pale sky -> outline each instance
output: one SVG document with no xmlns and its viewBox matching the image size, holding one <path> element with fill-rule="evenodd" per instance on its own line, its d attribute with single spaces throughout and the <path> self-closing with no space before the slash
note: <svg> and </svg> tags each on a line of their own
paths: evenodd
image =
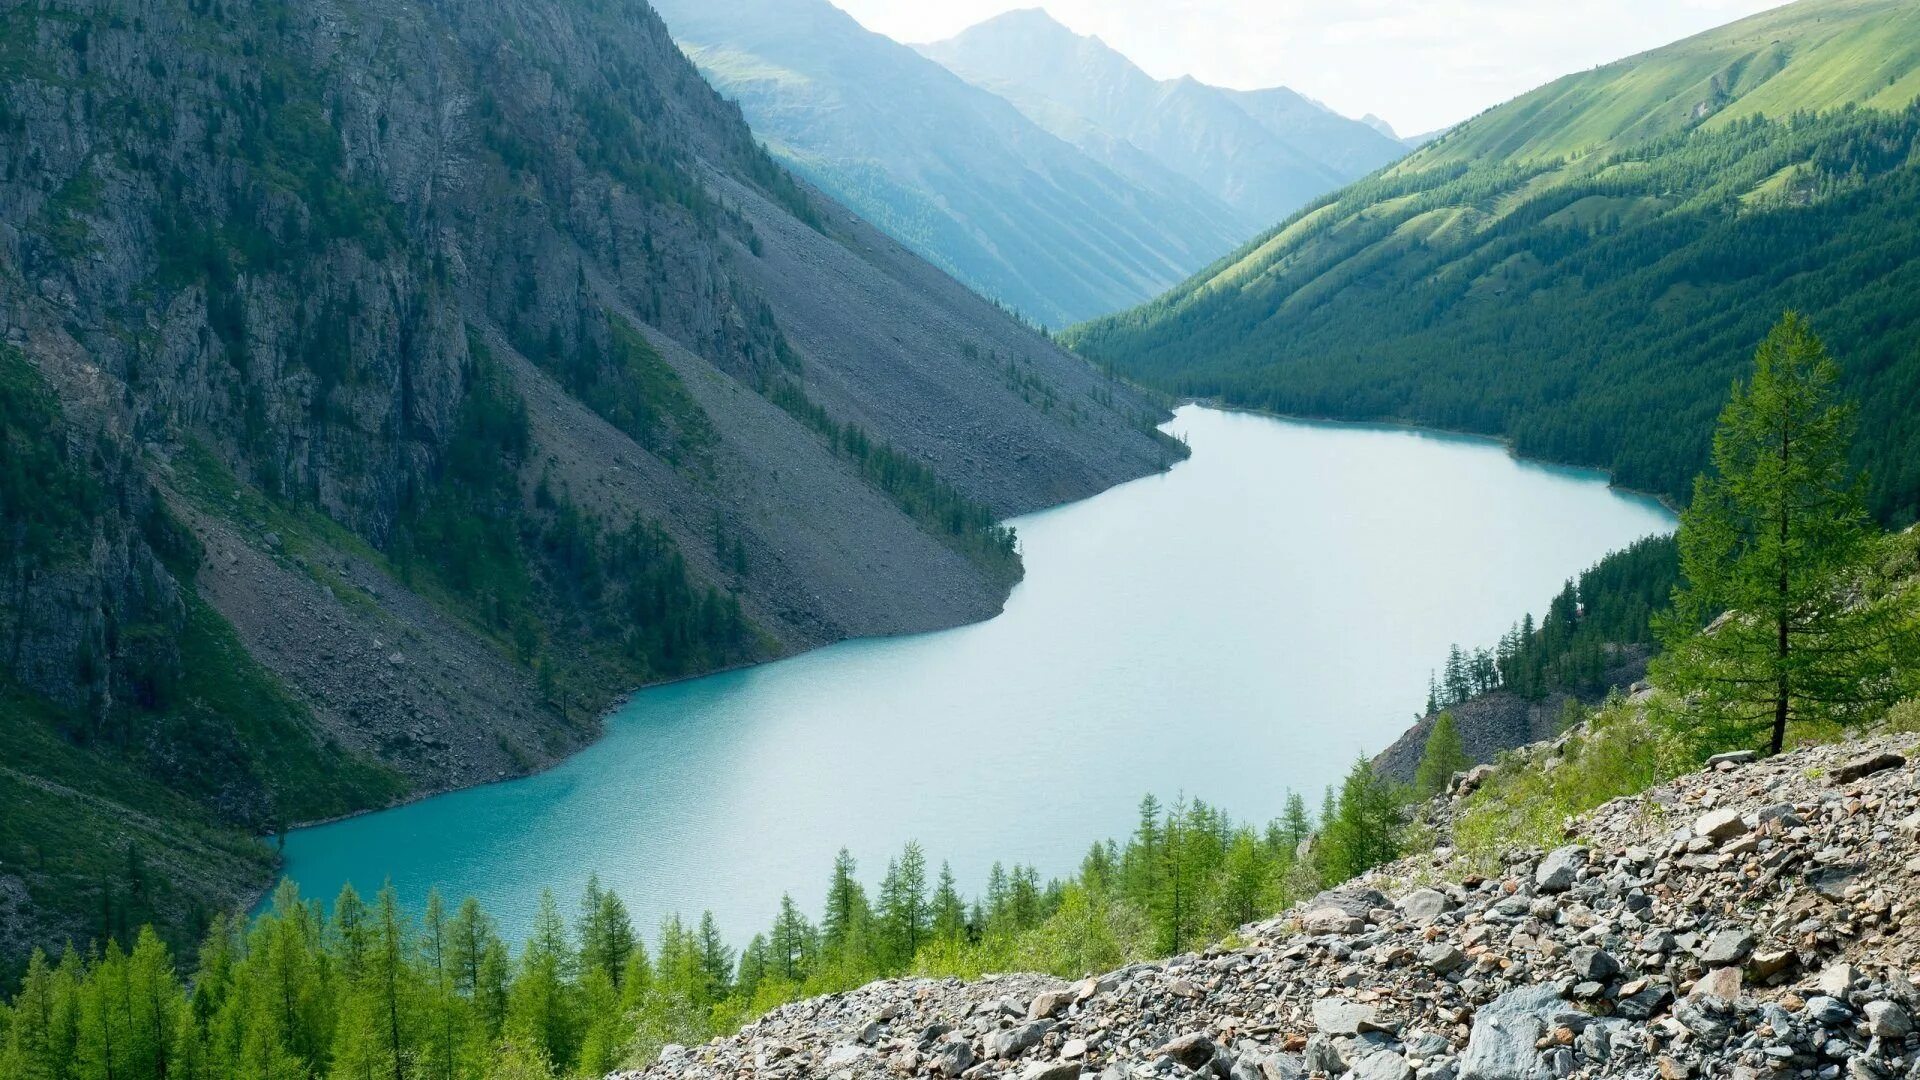
<svg viewBox="0 0 1920 1080">
<path fill-rule="evenodd" d="M 833 0 L 869 28 L 908 43 L 938 40 L 1009 9 L 1040 6 L 1078 33 L 1095 34 L 1159 79 L 1191 75 L 1205 82 L 1245 90 L 1285 84 L 1355 118 L 1371 111 L 1406 136 L 1450 125 L 1562 75 L 1594 67 L 1781 4 L 1779 0 Z"/>
</svg>

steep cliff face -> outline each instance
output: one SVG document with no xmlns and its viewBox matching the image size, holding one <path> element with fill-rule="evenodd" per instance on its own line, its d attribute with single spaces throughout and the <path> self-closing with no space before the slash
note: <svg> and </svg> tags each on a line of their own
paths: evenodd
<svg viewBox="0 0 1920 1080">
<path fill-rule="evenodd" d="M 37 704 L 7 717 L 6 741 L 47 754 L 4 767 L 8 802 L 27 800 L 61 761 L 63 794 L 112 818 L 118 779 L 193 775 L 194 828 L 266 828 L 535 767 L 592 737 L 597 711 L 627 686 L 790 652 L 845 636 L 923 629 L 992 614 L 1020 569 L 998 517 L 1079 496 L 1165 465 L 1174 452 L 1151 432 L 1156 407 L 1013 322 L 779 170 L 638 0 L 339 0 L 302 4 L 175 0 L 56 0 L 0 11 L 0 327 L 4 340 L 4 602 L 7 690 Z M 252 871 L 195 876 L 210 863 L 175 827 L 148 836 L 165 890 L 105 869 L 133 848 L 104 826 L 70 867 L 8 833 L 0 880 L 33 896 L 34 939 L 94 932 L 116 896 L 176 925 L 224 901 Z M 169 823 L 187 811 L 132 808 Z"/>
</svg>

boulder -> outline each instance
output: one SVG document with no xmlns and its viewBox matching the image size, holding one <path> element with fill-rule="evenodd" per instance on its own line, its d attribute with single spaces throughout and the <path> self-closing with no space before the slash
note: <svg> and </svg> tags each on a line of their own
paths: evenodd
<svg viewBox="0 0 1920 1080">
<path fill-rule="evenodd" d="M 1416 889 L 1402 897 L 1397 903 L 1397 907 L 1401 914 L 1410 920 L 1426 920 L 1434 918 L 1451 909 L 1452 903 L 1446 894 L 1434 889 Z"/>
<path fill-rule="evenodd" d="M 1304 1050 L 1303 1066 L 1310 1073 L 1332 1076 L 1346 1072 L 1348 1066 L 1330 1037 L 1322 1034 L 1316 1034 L 1307 1040 Z"/>
<path fill-rule="evenodd" d="M 1474 1018 L 1466 1050 L 1459 1063 L 1459 1080 L 1553 1080 L 1552 1074 L 1537 1047 L 1549 1030 L 1549 1020 L 1566 1006 L 1554 986 L 1533 986 L 1511 991 L 1480 1009 Z"/>
<path fill-rule="evenodd" d="M 1040 1019 L 990 1032 L 984 1038 L 983 1047 L 988 1057 L 1001 1059 L 1014 1058 L 1040 1043 L 1055 1025 L 1052 1020 Z"/>
<path fill-rule="evenodd" d="M 1385 1051 L 1365 1056 L 1355 1063 L 1350 1072 L 1351 1080 L 1413 1080 L 1413 1069 L 1400 1054 L 1389 1051 Z"/>
<path fill-rule="evenodd" d="M 1717 844 L 1741 835 L 1749 831 L 1740 811 L 1734 807 L 1710 812 L 1699 817 L 1693 825 L 1694 834 Z"/>
<path fill-rule="evenodd" d="M 1468 959 L 1460 949 L 1444 942 L 1437 942 L 1423 949 L 1419 956 L 1420 963 L 1437 975 L 1447 975 L 1467 965 Z"/>
<path fill-rule="evenodd" d="M 1831 776 L 1836 783 L 1851 783 L 1879 772 L 1904 766 L 1907 762 L 1903 755 L 1888 751 L 1884 751 L 1855 758 L 1835 768 Z"/>
<path fill-rule="evenodd" d="M 1321 1033 L 1329 1035 L 1357 1035 L 1363 1030 L 1374 1026 L 1378 1011 L 1372 1006 L 1355 1003 L 1339 997 L 1327 997 L 1315 1001 L 1312 1010 L 1315 1026 Z"/>
<path fill-rule="evenodd" d="M 1864 1010 L 1870 1032 L 1873 1036 L 1890 1039 L 1904 1039 L 1914 1031 L 1914 1025 L 1911 1016 L 1903 1006 L 1893 1001 L 1875 1001 L 1865 1005 Z"/>
<path fill-rule="evenodd" d="M 1076 999 L 1076 992 L 1070 988 L 1043 992 L 1035 997 L 1031 1003 L 1027 1013 L 1028 1019 L 1038 1019 L 1054 1017 L 1065 1011 Z"/>
<path fill-rule="evenodd" d="M 928 1056 L 930 1067 L 935 1074 L 947 1077 L 958 1077 L 969 1069 L 977 1060 L 972 1047 L 964 1038 L 955 1035 L 948 1037 L 934 1046 Z"/>
<path fill-rule="evenodd" d="M 1204 1032 L 1194 1032 L 1176 1038 L 1161 1046 L 1155 1051 L 1156 1055 L 1168 1058 L 1189 1069 L 1196 1071 L 1208 1067 L 1215 1057 L 1216 1045 Z"/>
<path fill-rule="evenodd" d="M 1754 978 L 1760 981 L 1768 980 L 1792 967 L 1798 960 L 1797 954 L 1789 949 L 1758 950 L 1751 955 L 1749 967 Z"/>
<path fill-rule="evenodd" d="M 1569 963 L 1575 975 L 1581 979 L 1604 983 L 1618 975 L 1621 969 L 1617 960 L 1610 953 L 1593 946 L 1578 946 L 1569 953 Z"/>
<path fill-rule="evenodd" d="M 1056 1061 L 1054 1062 L 1038 1063 L 1028 1067 L 1021 1075 L 1021 1080 L 1078 1080 L 1081 1074 L 1081 1064 L 1073 1061 Z"/>
<path fill-rule="evenodd" d="M 1360 932 L 1366 926 L 1363 919 L 1331 905 L 1310 909 L 1301 918 L 1302 929 L 1309 934 L 1351 934 Z"/>
<path fill-rule="evenodd" d="M 1823 995 L 1807 999 L 1804 1010 L 1806 1016 L 1815 1022 L 1825 1026 L 1837 1026 L 1850 1023 L 1854 1016 L 1852 1008 L 1836 998 Z"/>
<path fill-rule="evenodd" d="M 1707 997 L 1729 1002 L 1738 1000 L 1742 990 L 1742 970 L 1738 965 L 1713 968 L 1696 982 L 1690 993 L 1691 997 Z"/>
<path fill-rule="evenodd" d="M 1588 848 L 1578 845 L 1569 845 L 1554 850 L 1543 859 L 1536 870 L 1535 879 L 1536 888 L 1542 893 L 1555 893 L 1569 891 L 1577 879 L 1577 875 L 1586 862 Z"/>
<path fill-rule="evenodd" d="M 1817 981 L 1818 988 L 1822 994 L 1837 997 L 1847 994 L 1858 977 L 1857 969 L 1850 963 L 1840 961 L 1828 965 L 1821 972 Z"/>
<path fill-rule="evenodd" d="M 1741 928 L 1733 928 L 1720 931 L 1711 939 L 1701 959 L 1708 968 L 1742 964 L 1754 950 L 1757 940 L 1751 931 Z"/>
</svg>

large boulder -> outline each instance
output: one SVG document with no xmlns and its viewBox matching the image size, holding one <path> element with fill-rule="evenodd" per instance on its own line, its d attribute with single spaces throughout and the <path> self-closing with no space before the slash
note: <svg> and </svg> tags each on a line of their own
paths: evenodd
<svg viewBox="0 0 1920 1080">
<path fill-rule="evenodd" d="M 989 1032 L 983 1041 L 984 1050 L 989 1057 L 1003 1059 L 1014 1058 L 1040 1043 L 1056 1024 L 1048 1019 L 1040 1019 Z"/>
<path fill-rule="evenodd" d="M 1547 855 L 1538 866 L 1535 877 L 1536 888 L 1543 893 L 1565 892 L 1571 889 L 1587 860 L 1588 848 L 1578 845 L 1569 845 L 1557 849 Z"/>
<path fill-rule="evenodd" d="M 1536 1047 L 1547 1034 L 1552 1017 L 1567 1008 L 1556 986 L 1533 986 L 1509 992 L 1480 1009 L 1474 1019 L 1466 1051 L 1460 1061 L 1459 1080 L 1553 1080 L 1552 1071 Z"/>
<path fill-rule="evenodd" d="M 1741 835 L 1749 831 L 1738 808 L 1727 808 L 1709 812 L 1698 818 L 1693 825 L 1694 835 L 1717 844 Z"/>
<path fill-rule="evenodd" d="M 1363 1057 L 1353 1067 L 1350 1074 L 1352 1080 L 1413 1080 L 1414 1071 L 1404 1057 L 1391 1051 L 1384 1051 Z"/>
<path fill-rule="evenodd" d="M 1317 935 L 1341 935 L 1358 933 L 1365 928 L 1364 919 L 1332 906 L 1311 908 L 1301 918 L 1301 927 L 1307 933 Z"/>
<path fill-rule="evenodd" d="M 1429 888 L 1415 890 L 1397 900 L 1397 907 L 1401 914 L 1407 918 L 1416 921 L 1434 919 L 1452 908 L 1451 900 L 1442 892 Z"/>
<path fill-rule="evenodd" d="M 1903 755 L 1888 751 L 1883 751 L 1862 756 L 1849 761 L 1836 768 L 1832 774 L 1833 780 L 1837 783 L 1850 783 L 1879 772 L 1904 766 L 1907 761 Z"/>
<path fill-rule="evenodd" d="M 1377 1011 L 1374 1007 L 1360 1004 L 1336 997 L 1327 997 L 1315 1001 L 1312 1010 L 1315 1026 L 1321 1033 L 1329 1035 L 1356 1035 L 1375 1024 Z"/>
</svg>

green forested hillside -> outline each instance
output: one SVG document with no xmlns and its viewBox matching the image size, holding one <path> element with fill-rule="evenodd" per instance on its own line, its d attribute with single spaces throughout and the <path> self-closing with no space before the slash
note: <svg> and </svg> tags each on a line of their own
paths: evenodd
<svg viewBox="0 0 1920 1080">
<path fill-rule="evenodd" d="M 1870 470 L 1874 511 L 1894 523 L 1914 520 L 1920 501 L 1920 303 L 1920 8 L 1903 0 L 1809 0 L 1554 84 L 1479 116 L 1391 169 L 1320 201 L 1152 305 L 1075 329 L 1069 338 L 1083 352 L 1126 373 L 1181 391 L 1294 413 L 1409 421 L 1507 435 L 1523 453 L 1610 468 L 1621 483 L 1680 498 L 1706 458 L 1713 413 L 1754 345 L 1784 308 L 1804 309 L 1845 365 L 1846 391 L 1862 403 L 1857 463 Z"/>
</svg>

